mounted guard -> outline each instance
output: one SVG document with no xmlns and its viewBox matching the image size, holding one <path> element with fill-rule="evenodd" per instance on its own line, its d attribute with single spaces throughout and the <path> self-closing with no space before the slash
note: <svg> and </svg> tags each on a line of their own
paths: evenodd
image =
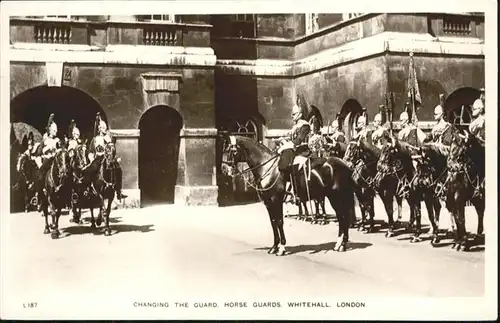
<svg viewBox="0 0 500 323">
<path fill-rule="evenodd" d="M 480 98 L 475 100 L 472 106 L 472 116 L 474 119 L 469 125 L 469 132 L 477 138 L 484 144 L 485 142 L 485 108 L 483 100 Z"/>
<path fill-rule="evenodd" d="M 338 113 L 336 119 L 332 121 L 331 125 L 332 131 L 333 132 L 330 138 L 333 142 L 334 143 L 338 142 L 345 143 L 346 141 L 345 135 L 343 131 L 341 131 L 339 123 L 340 115 L 340 113 Z"/>
<path fill-rule="evenodd" d="M 69 137 L 67 149 L 69 150 L 71 149 L 75 149 L 78 145 L 82 143 L 81 139 L 80 138 L 80 131 L 76 124 L 75 120 L 71 120 L 69 127 Z"/>
<path fill-rule="evenodd" d="M 105 150 L 107 145 L 111 144 L 112 146 L 113 141 L 108 129 L 106 122 L 101 118 L 100 113 L 97 113 L 96 118 L 96 122 L 94 127 L 94 131 L 95 135 L 90 144 L 88 156 L 91 164 L 96 157 L 100 157 L 104 156 Z M 116 183 L 115 184 L 115 190 L 117 195 L 117 199 L 120 200 L 128 196 L 122 193 L 122 169 L 116 156 L 114 156 L 112 164 L 115 174 Z"/>
<path fill-rule="evenodd" d="M 374 130 L 372 134 L 372 141 L 374 145 L 380 149 L 390 140 L 390 133 L 388 129 L 387 122 L 387 118 L 385 112 L 385 105 L 379 105 L 379 113 L 376 114 L 374 118 L 373 123 Z"/>
<path fill-rule="evenodd" d="M 39 170 L 37 174 L 36 187 L 36 191 L 34 199 L 33 204 L 38 204 L 38 210 L 41 211 L 40 197 L 43 192 L 44 182 L 47 173 L 50 167 L 52 159 L 57 151 L 61 148 L 61 144 L 60 140 L 57 136 L 58 129 L 57 125 L 54 121 L 54 114 L 50 114 L 47 125 L 46 130 L 43 136 L 42 142 L 37 150 L 36 154 L 35 161 L 39 167 Z"/>
<path fill-rule="evenodd" d="M 358 118 L 356 124 L 356 132 L 354 136 L 353 135 L 353 140 L 358 141 L 360 140 L 364 142 L 368 142 L 372 145 L 372 136 L 374 129 L 370 126 L 367 125 L 367 119 L 368 121 L 366 110 L 364 108 L 362 113 Z"/>
<path fill-rule="evenodd" d="M 453 128 L 451 124 L 445 120 L 444 111 L 444 95 L 440 93 L 440 104 L 435 107 L 434 112 L 434 119 L 438 122 L 433 128 L 430 134 L 425 138 L 424 142 L 429 142 L 429 141 L 443 144 L 448 147 L 451 145 L 453 133 Z"/>
<path fill-rule="evenodd" d="M 311 153 L 308 146 L 308 140 L 311 129 L 310 125 L 304 118 L 303 110 L 297 105 L 293 105 L 291 114 L 294 125 L 287 136 L 279 139 L 280 148 L 278 150 L 279 158 L 278 167 L 285 179 L 290 177 L 293 189 L 295 191 L 294 178 L 292 174 L 293 163 L 296 156 L 302 156 L 305 160 Z M 292 194 L 297 203 L 295 192 Z"/>
</svg>

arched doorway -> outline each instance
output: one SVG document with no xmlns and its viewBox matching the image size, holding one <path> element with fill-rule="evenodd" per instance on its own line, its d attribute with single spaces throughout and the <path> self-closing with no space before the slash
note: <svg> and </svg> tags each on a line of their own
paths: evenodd
<svg viewBox="0 0 500 323">
<path fill-rule="evenodd" d="M 357 100 L 353 99 L 348 99 L 343 105 L 340 112 L 339 119 L 339 124 L 345 134 L 348 141 L 353 137 L 354 133 L 355 126 L 357 119 L 363 112 L 363 108 Z"/>
<path fill-rule="evenodd" d="M 183 126 L 183 121 L 181 115 L 174 109 L 168 106 L 160 105 L 148 109 L 142 116 L 139 123 L 140 134 L 139 141 L 139 188 L 141 192 L 141 207 L 162 203 L 173 204 L 178 170 L 178 162 L 180 139 L 180 131 Z"/>
<path fill-rule="evenodd" d="M 471 107 L 475 100 L 479 98 L 481 94 L 480 90 L 470 87 L 465 87 L 456 90 L 447 97 L 444 104 L 444 110 L 448 121 L 453 124 L 459 127 L 467 127 L 472 120 Z"/>
<path fill-rule="evenodd" d="M 49 114 L 54 113 L 56 122 L 58 126 L 58 137 L 62 139 L 65 136 L 69 136 L 68 131 L 70 120 L 75 120 L 81 132 L 81 137 L 89 139 L 93 136 L 95 118 L 98 111 L 105 121 L 107 120 L 104 112 L 99 103 L 86 93 L 78 89 L 66 86 L 58 87 L 49 87 L 45 85 L 30 89 L 21 93 L 12 99 L 10 105 L 11 139 L 11 163 L 10 168 L 11 176 L 11 185 L 13 185 L 17 175 L 15 162 L 18 153 L 25 149 L 23 145 L 29 132 L 33 132 L 34 136 L 36 142 L 40 142 L 47 125 Z M 15 212 L 19 210 L 16 201 L 22 198 L 14 191 L 11 195 L 11 212 Z"/>
</svg>

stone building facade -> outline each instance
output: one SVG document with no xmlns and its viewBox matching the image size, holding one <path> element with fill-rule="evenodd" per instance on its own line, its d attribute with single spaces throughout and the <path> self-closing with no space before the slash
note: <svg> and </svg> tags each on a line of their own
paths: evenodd
<svg viewBox="0 0 500 323">
<path fill-rule="evenodd" d="M 343 116 L 358 113 L 361 107 L 366 109 L 371 120 L 387 93 L 393 92 L 396 115 L 405 103 L 409 61 L 409 53 L 413 52 L 423 103 L 417 114 L 423 128 L 428 127 L 440 93 L 447 97 L 445 105 L 450 119 L 466 122 L 467 109 L 484 85 L 484 15 L 476 14 L 294 14 L 99 16 L 71 17 L 11 17 L 10 33 L 11 123 L 26 123 L 43 133 L 49 113 L 55 113 L 61 134 L 66 132 L 70 120 L 75 119 L 86 137 L 92 136 L 95 114 L 99 111 L 109 123 L 124 170 L 124 188 L 131 198 L 143 205 L 160 202 L 188 205 L 218 205 L 227 193 L 219 171 L 220 149 L 216 134 L 219 129 L 248 133 L 267 144 L 291 126 L 290 111 L 297 93 L 302 93 L 309 103 L 319 108 L 325 121 L 332 121 L 338 112 Z"/>
</svg>

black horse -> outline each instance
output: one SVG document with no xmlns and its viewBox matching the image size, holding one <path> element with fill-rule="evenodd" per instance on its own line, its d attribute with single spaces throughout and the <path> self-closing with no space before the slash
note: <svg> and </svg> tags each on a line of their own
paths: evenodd
<svg viewBox="0 0 500 323">
<path fill-rule="evenodd" d="M 368 233 L 374 232 L 374 200 L 376 193 L 374 183 L 377 172 L 377 163 L 379 158 L 380 152 L 378 148 L 360 139 L 359 140 L 349 142 L 343 159 L 353 171 L 353 179 L 355 186 L 355 190 L 362 216 L 361 221 L 358 225 L 358 229 Z M 369 228 L 366 227 L 367 222 L 366 217 L 369 216 Z M 392 217 L 392 207 L 391 210 L 390 220 Z"/>
<path fill-rule="evenodd" d="M 470 246 L 465 226 L 465 210 L 466 202 L 469 201 L 474 205 L 478 216 L 478 223 L 476 239 L 479 239 L 483 233 L 483 221 L 485 206 L 485 194 L 484 190 L 485 172 L 485 149 L 482 143 L 474 136 L 465 131 L 465 135 L 457 134 L 453 137 L 447 161 L 448 172 L 446 196 L 446 208 L 453 214 L 457 228 L 453 247 L 456 247 L 457 251 L 464 250 L 468 250 Z"/>
<path fill-rule="evenodd" d="M 47 174 L 45 176 L 42 191 L 40 195 L 43 216 L 45 217 L 45 228 L 44 233 L 48 234 L 50 231 L 52 239 L 56 239 L 59 237 L 60 233 L 58 229 L 59 219 L 62 209 L 65 208 L 70 197 L 71 189 L 71 181 L 69 155 L 65 148 L 60 148 L 55 154 L 49 162 L 50 164 Z M 53 221 L 49 227 L 48 216 L 49 210 Z"/>
<path fill-rule="evenodd" d="M 418 155 L 412 156 L 416 163 L 416 171 L 415 178 L 412 183 L 412 188 L 420 201 L 424 201 L 432 227 L 432 232 L 433 236 L 431 242 L 434 245 L 440 241 L 439 232 L 439 222 L 441 207 L 440 199 L 444 200 L 445 194 L 445 186 L 447 175 L 447 158 L 449 151 L 448 147 L 444 145 L 435 143 L 428 143 L 418 148 Z"/>
<path fill-rule="evenodd" d="M 421 209 L 419 196 L 415 191 L 412 184 L 415 179 L 416 171 L 413 165 L 413 157 L 416 148 L 406 142 L 402 142 L 393 136 L 391 139 L 387 144 L 383 146 L 377 165 L 377 174 L 375 184 L 383 202 L 389 217 L 389 229 L 388 236 L 393 235 L 394 223 L 392 216 L 393 202 L 394 197 L 398 200 L 406 199 L 410 208 L 410 219 L 408 227 L 409 231 L 413 228 L 413 224 L 416 219 L 416 228 L 413 236 L 411 242 L 421 242 Z"/>
<path fill-rule="evenodd" d="M 96 156 L 95 158 L 85 171 L 84 176 L 91 178 L 93 192 L 98 198 L 100 206 L 98 217 L 95 221 L 92 206 L 91 209 L 91 227 L 94 228 L 102 223 L 103 218 L 104 216 L 105 223 L 104 234 L 107 236 L 111 235 L 111 230 L 109 226 L 109 222 L 112 203 L 115 197 L 115 188 L 117 180 L 114 159 L 115 161 L 116 150 L 113 143 L 108 143 L 104 149 L 104 154 Z"/>
<path fill-rule="evenodd" d="M 277 166 L 279 156 L 269 148 L 258 142 L 249 138 L 241 136 L 224 136 L 224 148 L 221 162 L 227 166 L 223 167 L 230 176 L 238 176 L 235 166 L 238 162 L 246 162 L 252 171 L 259 194 L 268 211 L 275 241 L 269 252 L 279 255 L 284 255 L 286 251 L 285 247 L 286 241 L 283 225 L 283 202 L 287 179 L 282 175 Z M 354 199 L 352 177 L 352 172 L 342 160 L 334 157 L 327 159 L 325 163 L 317 168 L 324 184 L 325 193 L 337 215 L 339 223 L 339 229 L 337 242 L 334 248 L 335 251 L 345 251 L 348 240 L 349 221 L 353 217 L 354 209 Z"/>
<path fill-rule="evenodd" d="M 81 212 L 82 208 L 90 208 L 91 213 L 93 219 L 93 210 L 94 206 L 99 206 L 99 201 L 97 196 L 95 193 L 91 184 L 91 179 L 88 173 L 87 168 L 89 162 L 86 151 L 87 151 L 86 141 L 77 145 L 76 147 L 69 150 L 71 170 L 73 179 L 72 183 L 71 206 L 73 216 L 70 221 L 81 225 Z"/>
<path fill-rule="evenodd" d="M 22 153 L 18 157 L 16 168 L 18 175 L 16 186 L 18 192 L 22 195 L 24 203 L 24 211 L 28 212 L 33 209 L 36 209 L 36 201 L 32 200 L 34 197 L 36 192 L 35 187 L 36 174 L 38 169 L 36 164 L 34 160 L 29 155 Z"/>
</svg>

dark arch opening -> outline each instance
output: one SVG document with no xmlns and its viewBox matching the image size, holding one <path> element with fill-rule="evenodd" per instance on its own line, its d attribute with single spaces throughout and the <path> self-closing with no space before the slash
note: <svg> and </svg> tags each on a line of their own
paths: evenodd
<svg viewBox="0 0 500 323">
<path fill-rule="evenodd" d="M 340 112 L 339 119 L 339 124 L 346 136 L 346 139 L 349 140 L 352 138 L 355 125 L 357 118 L 363 113 L 363 109 L 361 105 L 357 100 L 353 99 L 348 99 L 343 105 Z"/>
<path fill-rule="evenodd" d="M 451 123 L 457 125 L 468 125 L 471 121 L 471 107 L 475 100 L 479 98 L 481 94 L 481 90 L 470 87 L 464 87 L 456 90 L 447 97 L 444 104 L 444 109 L 446 116 L 447 120 Z"/>
<path fill-rule="evenodd" d="M 141 193 L 141 207 L 162 203 L 170 204 L 174 203 L 175 187 L 177 181 L 179 148 L 180 144 L 180 132 L 183 126 L 183 120 L 181 115 L 174 109 L 168 106 L 160 105 L 148 109 L 142 116 L 139 122 L 140 135 L 139 140 L 139 186 Z"/>
<path fill-rule="evenodd" d="M 98 111 L 107 123 L 106 116 L 100 104 L 88 94 L 78 89 L 66 86 L 58 87 L 49 87 L 45 85 L 30 89 L 16 96 L 11 102 L 11 122 L 27 124 L 35 128 L 42 134 L 44 133 L 47 125 L 48 118 L 51 113 L 55 113 L 55 121 L 58 126 L 58 136 L 61 138 L 68 135 L 69 122 L 74 119 L 81 133 L 81 137 L 90 139 L 93 135 L 95 118 Z"/>
</svg>

